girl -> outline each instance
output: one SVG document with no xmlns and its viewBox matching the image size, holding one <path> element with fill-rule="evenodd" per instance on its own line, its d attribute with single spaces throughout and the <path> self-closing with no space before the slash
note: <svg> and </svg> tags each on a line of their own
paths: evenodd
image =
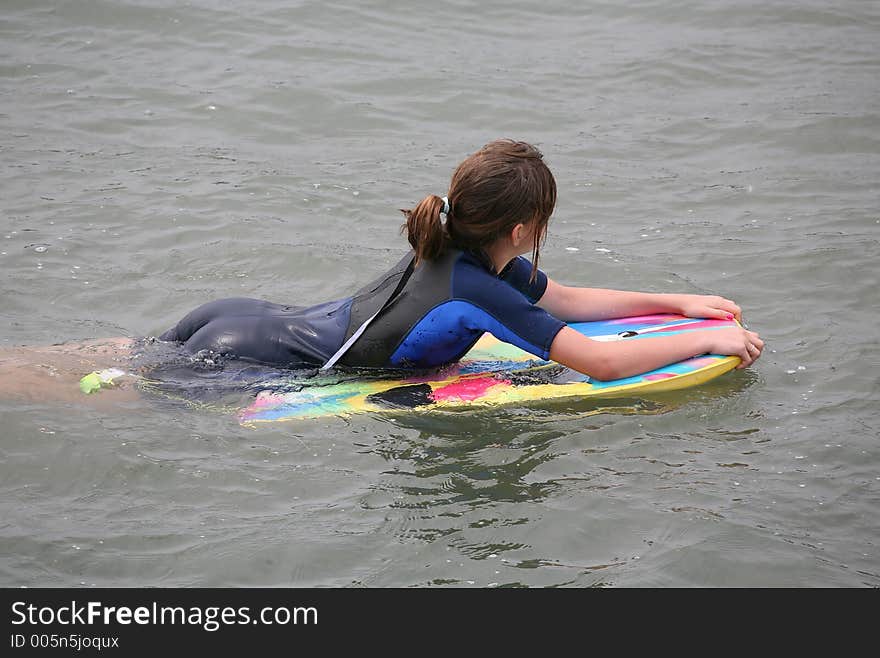
<svg viewBox="0 0 880 658">
<path fill-rule="evenodd" d="M 158 339 L 181 345 L 186 352 L 212 360 L 214 355 L 286 368 L 340 365 L 383 368 L 434 368 L 460 359 L 486 331 L 543 359 L 550 359 L 601 381 L 627 377 L 705 353 L 739 356 L 743 369 L 760 356 L 764 343 L 756 333 L 740 328 L 699 331 L 636 341 L 596 342 L 567 327 L 565 323 L 659 313 L 677 313 L 691 317 L 741 319 L 740 307 L 721 297 L 684 294 L 655 294 L 571 287 L 550 280 L 538 267 L 540 250 L 556 200 L 556 184 L 539 151 L 527 143 L 497 139 L 464 160 L 454 172 L 446 197 L 428 196 L 410 210 L 404 210 L 406 232 L 412 251 L 387 272 L 348 297 L 310 307 L 294 307 L 245 298 L 222 299 L 199 306 Z M 59 390 L 61 370 L 82 373 L 106 366 L 131 366 L 135 340 L 113 338 L 76 347 L 26 348 L 0 353 L 0 394 L 47 396 L 46 374 L 55 377 L 52 390 Z M 76 389 L 68 381 L 60 394 L 68 398 Z M 531 262 L 521 256 L 531 252 Z"/>
<path fill-rule="evenodd" d="M 538 269 L 540 250 L 556 200 L 556 183 L 537 148 L 522 142 L 497 139 L 464 160 L 453 174 L 447 197 L 427 196 L 413 210 L 404 210 L 406 234 L 412 250 L 389 271 L 349 297 L 305 309 L 240 298 L 213 301 L 194 310 L 159 339 L 181 342 L 189 353 L 207 351 L 285 367 L 340 364 L 359 367 L 432 368 L 460 359 L 486 331 L 543 359 L 550 359 L 602 381 L 627 377 L 707 352 L 740 356 L 744 368 L 760 356 L 764 344 L 756 333 L 739 328 L 688 333 L 640 341 L 596 342 L 567 327 L 565 323 L 658 313 L 677 313 L 691 317 L 741 319 L 741 309 L 731 300 L 713 296 L 653 294 L 570 287 L 554 282 Z M 531 263 L 521 255 L 531 252 Z"/>
</svg>

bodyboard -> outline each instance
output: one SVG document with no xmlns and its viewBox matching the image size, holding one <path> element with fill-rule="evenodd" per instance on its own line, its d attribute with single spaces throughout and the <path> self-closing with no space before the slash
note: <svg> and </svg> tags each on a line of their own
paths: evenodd
<svg viewBox="0 0 880 658">
<path fill-rule="evenodd" d="M 393 376 L 366 376 L 344 381 L 331 376 L 301 381 L 292 380 L 281 387 L 277 382 L 258 393 L 253 402 L 238 415 L 243 424 L 346 415 L 365 412 L 429 412 L 433 410 L 526 403 L 550 399 L 571 398 L 636 396 L 675 390 L 702 384 L 735 368 L 740 362 L 739 357 L 708 354 L 692 358 L 632 377 L 608 381 L 599 381 L 550 361 L 543 360 L 485 333 L 460 361 L 436 371 L 400 377 L 400 370 Z M 738 326 L 736 321 L 696 319 L 677 315 L 662 314 L 569 324 L 571 328 L 594 340 L 649 340 L 653 337 Z"/>
</svg>

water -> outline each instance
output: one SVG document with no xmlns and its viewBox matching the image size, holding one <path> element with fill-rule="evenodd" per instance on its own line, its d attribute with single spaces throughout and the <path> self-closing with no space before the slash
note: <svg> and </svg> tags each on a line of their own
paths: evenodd
<svg viewBox="0 0 880 658">
<path fill-rule="evenodd" d="M 0 346 L 159 333 L 200 302 L 234 294 L 304 305 L 333 298 L 396 261 L 404 247 L 398 211 L 430 193 L 444 194 L 453 166 L 486 141 L 503 135 L 538 143 L 557 177 L 560 198 L 541 265 L 562 283 L 659 291 L 713 292 L 736 299 L 768 345 L 758 366 L 662 399 L 607 406 L 573 402 L 434 416 L 364 416 L 241 428 L 232 415 L 148 398 L 105 410 L 74 403 L 0 401 L 0 584 L 7 586 L 875 586 L 880 585 L 880 470 L 877 302 L 880 150 L 880 10 L 875 2 L 611 2 L 351 3 L 109 1 L 84 3 L 4 0 L 0 16 Z"/>
</svg>

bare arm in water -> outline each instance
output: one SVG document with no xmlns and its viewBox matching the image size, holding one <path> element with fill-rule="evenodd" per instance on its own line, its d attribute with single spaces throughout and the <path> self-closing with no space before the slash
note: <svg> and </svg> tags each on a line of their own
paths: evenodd
<svg viewBox="0 0 880 658">
<path fill-rule="evenodd" d="M 112 368 L 128 371 L 132 368 L 131 357 L 132 339 L 121 337 L 37 347 L 26 346 L 0 349 L 0 398 L 9 400 L 83 402 L 97 406 L 104 406 L 127 400 L 134 400 L 139 397 L 137 389 L 131 385 L 133 378 L 121 378 L 118 385 L 102 390 L 100 395 L 86 395 L 80 390 L 79 383 L 81 378 L 91 372 Z"/>
</svg>

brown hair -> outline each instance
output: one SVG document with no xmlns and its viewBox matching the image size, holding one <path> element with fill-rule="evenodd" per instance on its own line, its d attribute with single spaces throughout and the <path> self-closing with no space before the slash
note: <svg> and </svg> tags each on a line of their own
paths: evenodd
<svg viewBox="0 0 880 658">
<path fill-rule="evenodd" d="M 414 251 L 416 261 L 437 259 L 451 246 L 459 249 L 482 252 L 501 237 L 508 235 L 517 224 L 536 224 L 532 254 L 532 279 L 536 276 L 540 246 L 556 201 L 556 186 L 554 178 L 538 149 L 527 143 L 504 139 L 490 142 L 464 160 L 453 173 L 448 192 L 450 209 L 445 226 L 440 219 L 444 201 L 437 195 L 428 195 L 411 210 L 403 210 L 407 220 L 403 228 Z"/>
</svg>

